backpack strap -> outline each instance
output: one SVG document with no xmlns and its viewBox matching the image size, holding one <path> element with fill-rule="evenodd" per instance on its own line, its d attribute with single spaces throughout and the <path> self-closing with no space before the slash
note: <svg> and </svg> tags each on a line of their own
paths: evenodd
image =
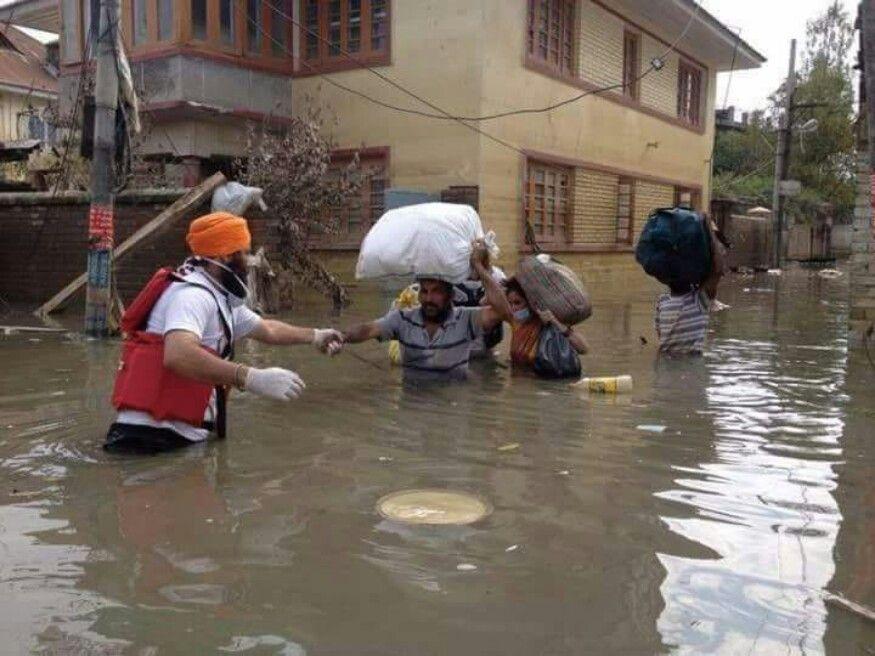
<svg viewBox="0 0 875 656">
<path fill-rule="evenodd" d="M 214 292 L 205 285 L 188 279 L 176 273 L 171 273 L 174 280 L 203 289 L 209 293 L 216 303 L 221 325 L 226 339 L 226 343 L 219 356 L 224 360 L 233 361 L 235 353 L 233 329 L 221 306 L 219 301 Z M 216 421 L 212 426 L 205 422 L 204 428 L 214 429 L 219 439 L 225 439 L 227 432 L 227 403 L 228 389 L 222 385 L 215 385 L 216 401 Z M 233 318 L 233 310 L 228 306 L 228 314 Z"/>
</svg>

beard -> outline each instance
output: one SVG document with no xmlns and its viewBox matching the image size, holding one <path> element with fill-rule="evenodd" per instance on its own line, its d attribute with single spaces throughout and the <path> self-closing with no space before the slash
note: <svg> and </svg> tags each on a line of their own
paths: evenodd
<svg viewBox="0 0 875 656">
<path fill-rule="evenodd" d="M 423 316 L 426 320 L 437 323 L 444 323 L 449 315 L 452 305 L 448 304 L 443 307 L 429 303 L 421 305 Z"/>
</svg>

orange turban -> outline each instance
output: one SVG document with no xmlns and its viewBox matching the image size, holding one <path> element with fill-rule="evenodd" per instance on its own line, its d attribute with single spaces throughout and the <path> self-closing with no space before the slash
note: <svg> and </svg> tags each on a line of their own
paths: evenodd
<svg viewBox="0 0 875 656">
<path fill-rule="evenodd" d="M 223 257 L 242 250 L 249 250 L 251 245 L 251 238 L 246 219 L 226 212 L 214 212 L 198 218 L 191 223 L 186 239 L 189 248 L 194 255 L 206 257 Z"/>
</svg>

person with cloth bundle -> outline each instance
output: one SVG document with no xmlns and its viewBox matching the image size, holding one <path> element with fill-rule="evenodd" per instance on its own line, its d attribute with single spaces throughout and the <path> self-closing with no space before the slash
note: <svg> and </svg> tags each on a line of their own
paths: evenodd
<svg viewBox="0 0 875 656">
<path fill-rule="evenodd" d="M 298 373 L 277 367 L 260 369 L 233 362 L 235 342 L 246 337 L 271 345 L 312 344 L 322 351 L 333 355 L 340 347 L 341 334 L 336 330 L 306 328 L 263 318 L 244 305 L 249 292 L 244 282 L 252 242 L 246 219 L 224 212 L 215 212 L 192 221 L 186 239 L 192 255 L 179 269 L 159 269 L 126 311 L 121 323 L 125 338 L 112 399 L 118 413 L 106 436 L 105 449 L 116 452 L 156 453 L 204 441 L 212 430 L 221 438 L 225 437 L 227 389 L 231 386 L 286 403 L 302 394 L 305 385 Z"/>
<path fill-rule="evenodd" d="M 655 313 L 655 326 L 659 341 L 659 353 L 670 355 L 702 355 L 709 322 L 712 303 L 716 297 L 719 283 L 724 273 L 725 264 L 724 247 L 710 219 L 704 215 L 703 222 L 710 244 L 711 259 L 710 270 L 700 285 L 670 285 L 668 294 L 662 294 L 657 301 Z"/>
<path fill-rule="evenodd" d="M 401 364 L 404 369 L 405 380 L 409 382 L 463 380 L 467 378 L 468 365 L 478 340 L 505 320 L 510 321 L 511 315 L 507 300 L 500 286 L 495 280 L 489 267 L 488 249 L 481 239 L 473 243 L 470 264 L 482 284 L 488 305 L 476 307 L 459 307 L 454 304 L 454 289 L 450 282 L 431 277 L 419 277 L 419 307 L 407 309 L 394 309 L 380 319 L 350 328 L 343 332 L 343 343 L 360 343 L 371 339 L 399 341 L 401 351 Z"/>
<path fill-rule="evenodd" d="M 590 350 L 587 342 L 573 327 L 562 324 L 550 310 L 533 311 L 522 287 L 516 278 L 510 277 L 504 284 L 507 301 L 512 312 L 510 353 L 511 363 L 515 371 L 530 371 L 547 378 L 547 372 L 538 365 L 538 357 L 539 345 L 547 326 L 552 326 L 570 344 L 575 354 L 585 354 Z M 580 375 L 579 360 L 577 373 L 569 372 L 565 375 Z M 551 372 L 550 378 L 561 374 Z"/>
</svg>

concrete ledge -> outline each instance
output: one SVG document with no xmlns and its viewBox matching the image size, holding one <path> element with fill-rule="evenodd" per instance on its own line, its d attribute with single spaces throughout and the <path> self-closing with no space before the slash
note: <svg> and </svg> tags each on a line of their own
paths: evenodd
<svg viewBox="0 0 875 656">
<path fill-rule="evenodd" d="M 86 204 L 90 203 L 90 193 L 82 191 L 63 191 L 61 192 L 26 192 L 4 193 L 0 194 L 0 206 L 14 206 L 63 205 Z M 174 188 L 172 189 L 148 189 L 126 190 L 116 196 L 116 203 L 121 204 L 165 203 L 173 202 L 189 190 L 182 188 Z"/>
</svg>

